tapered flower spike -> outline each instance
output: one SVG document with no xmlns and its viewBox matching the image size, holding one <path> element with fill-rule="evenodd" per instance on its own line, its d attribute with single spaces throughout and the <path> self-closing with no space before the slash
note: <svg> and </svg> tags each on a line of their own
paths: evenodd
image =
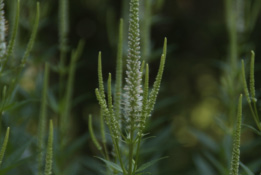
<svg viewBox="0 0 261 175">
<path fill-rule="evenodd" d="M 240 154 L 240 143 L 241 129 L 242 111 L 242 93 L 239 98 L 238 106 L 238 110 L 237 117 L 236 127 L 234 131 L 233 138 L 233 144 L 232 157 L 231 162 L 230 175 L 238 175 L 239 170 Z"/>
<path fill-rule="evenodd" d="M 98 75 L 99 89 L 100 93 L 102 98 L 105 99 L 104 85 L 103 82 L 102 67 L 102 58 L 101 60 L 102 55 L 101 52 L 99 52 L 98 57 Z"/>
<path fill-rule="evenodd" d="M 48 139 L 46 158 L 45 169 L 45 173 L 43 174 L 47 175 L 51 175 L 52 173 L 53 156 L 53 124 L 52 120 L 50 120 L 49 129 L 49 134 Z"/>
<path fill-rule="evenodd" d="M 122 92 L 122 77 L 123 71 L 122 62 L 123 52 L 122 54 L 123 36 L 123 19 L 120 19 L 119 30 L 118 48 L 117 55 L 117 61 L 116 74 L 116 78 L 115 83 L 116 81 L 115 88 L 115 100 L 114 104 L 115 108 L 115 113 L 117 120 L 121 121 L 121 110 Z"/>
<path fill-rule="evenodd" d="M 115 116 L 111 114 L 110 108 L 108 108 L 106 101 L 102 98 L 100 93 L 98 89 L 99 88 L 95 89 L 95 91 L 97 99 L 98 100 L 102 110 L 104 112 L 105 120 L 105 121 L 109 128 L 112 133 L 112 137 L 117 138 L 119 137 L 119 132 L 118 132 L 119 130 L 116 123 L 117 121 L 115 120 Z"/>
<path fill-rule="evenodd" d="M 120 121 L 116 120 L 115 113 L 113 108 L 112 99 L 111 83 L 111 75 L 109 72 L 108 85 L 108 105 L 110 117 L 110 123 L 113 135 L 116 138 L 120 137 L 119 136 L 120 131 L 119 122 Z"/>
<path fill-rule="evenodd" d="M 106 124 L 109 125 L 110 125 L 109 114 L 110 116 L 109 108 L 108 110 L 107 104 L 105 100 L 106 99 L 103 99 L 100 93 L 100 91 L 97 87 L 95 90 L 96 97 L 100 105 L 103 112 L 104 112 L 105 120 Z"/>
<path fill-rule="evenodd" d="M 1 148 L 0 155 L 0 164 L 1 166 L 4 156 L 7 146 L 9 138 L 10 128 L 8 127 L 6 131 L 6 133 L 3 144 Z"/>
<path fill-rule="evenodd" d="M 124 104 L 125 110 L 125 114 L 127 125 L 127 129 L 132 129 L 130 128 L 136 127 L 134 123 L 140 119 L 141 108 L 142 106 L 142 88 L 141 84 L 142 78 L 142 74 L 140 70 L 141 65 L 140 58 L 140 41 L 139 18 L 139 0 L 131 0 L 130 5 L 130 14 L 129 27 L 128 46 L 129 46 L 127 62 L 126 78 L 125 93 L 124 97 L 125 99 Z"/>
<path fill-rule="evenodd" d="M 255 55 L 254 51 L 251 51 L 251 55 L 250 66 L 250 81 L 249 83 L 250 93 L 252 101 L 256 102 L 255 93 L 255 85 L 254 72 L 255 56 Z"/>
<path fill-rule="evenodd" d="M 156 79 L 153 85 L 153 88 L 150 94 L 149 99 L 147 110 L 148 117 L 150 115 L 154 107 L 156 100 L 160 87 L 161 82 L 164 69 L 166 56 L 167 52 L 167 38 L 165 38 L 164 43 L 163 49 L 163 53 L 161 57 L 161 60 L 157 76 L 156 75 Z"/>
<path fill-rule="evenodd" d="M 98 57 L 98 76 L 99 90 L 99 94 L 100 94 L 102 99 L 105 100 L 105 96 L 103 80 L 102 69 L 102 56 L 101 52 L 99 52 Z M 100 121 L 101 135 L 103 144 L 105 145 L 107 141 L 106 141 L 104 122 L 104 113 L 101 107 L 100 114 Z"/>
<path fill-rule="evenodd" d="M 4 15 L 4 5 L 3 0 L 0 0 L 0 58 L 3 58 L 4 54 L 5 56 L 6 50 L 5 34 L 6 32 L 6 21 Z"/>
</svg>

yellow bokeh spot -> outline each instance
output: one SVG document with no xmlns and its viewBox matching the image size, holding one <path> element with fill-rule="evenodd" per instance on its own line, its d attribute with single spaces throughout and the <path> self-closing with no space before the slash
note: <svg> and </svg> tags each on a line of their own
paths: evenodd
<svg viewBox="0 0 261 175">
<path fill-rule="evenodd" d="M 191 120 L 192 124 L 201 129 L 205 129 L 209 127 L 212 123 L 215 115 L 216 115 L 217 110 L 218 100 L 215 99 L 210 97 L 205 99 L 193 109 L 192 108 L 190 119 L 191 117 Z"/>
</svg>

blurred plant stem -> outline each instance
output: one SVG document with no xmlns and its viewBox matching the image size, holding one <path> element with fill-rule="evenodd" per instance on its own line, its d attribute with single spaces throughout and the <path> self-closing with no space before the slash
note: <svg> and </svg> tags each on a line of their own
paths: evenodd
<svg viewBox="0 0 261 175">
<path fill-rule="evenodd" d="M 44 81 L 43 85 L 42 94 L 40 114 L 40 118 L 38 124 L 38 142 L 37 147 L 38 145 L 38 175 L 42 175 L 43 164 L 44 150 L 44 143 L 46 131 L 47 105 L 48 88 L 49 76 L 49 66 L 47 62 L 45 65 L 44 77 Z"/>
<path fill-rule="evenodd" d="M 229 102 L 227 107 L 228 125 L 230 129 L 233 125 L 234 121 L 234 116 L 236 116 L 236 108 L 235 106 L 238 94 L 242 93 L 243 88 L 242 83 L 238 83 L 241 81 L 240 75 L 241 69 L 240 62 L 240 58 L 242 54 L 244 55 L 249 50 L 245 51 L 243 45 L 246 45 L 248 41 L 247 39 L 252 31 L 257 19 L 257 16 L 259 13 L 261 5 L 261 1 L 257 1 L 235 0 L 224 0 L 225 7 L 227 28 L 229 40 L 228 55 L 227 63 L 228 67 L 225 70 L 223 77 L 223 82 L 224 94 Z"/>
<path fill-rule="evenodd" d="M 227 109 L 228 111 L 228 123 L 229 127 L 232 127 L 234 122 L 234 117 L 236 113 L 236 108 L 235 106 L 237 97 L 240 92 L 242 88 L 237 86 L 237 82 L 239 81 L 238 74 L 240 69 L 238 69 L 238 62 L 239 58 L 238 57 L 239 53 L 238 42 L 238 33 L 236 25 L 237 23 L 236 8 L 236 1 L 234 0 L 225 0 L 226 20 L 229 39 L 228 58 L 227 62 L 228 62 L 229 67 L 226 71 L 224 75 L 225 78 L 227 82 L 223 84 L 226 92 L 224 93 L 228 96 L 228 100 L 229 100 Z"/>
<path fill-rule="evenodd" d="M 69 24 L 68 13 L 69 10 L 68 5 L 68 0 L 59 0 L 59 27 L 58 25 L 59 33 L 59 41 L 60 57 L 59 74 L 60 74 L 59 95 L 61 97 L 63 96 L 64 88 L 63 89 L 64 83 L 64 77 L 67 71 L 66 66 L 66 57 L 68 50 L 68 33 L 69 29 L 68 22 Z"/>
</svg>

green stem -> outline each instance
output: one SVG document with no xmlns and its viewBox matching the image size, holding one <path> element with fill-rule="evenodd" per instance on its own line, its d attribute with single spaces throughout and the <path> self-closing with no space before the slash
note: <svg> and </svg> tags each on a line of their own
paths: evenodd
<svg viewBox="0 0 261 175">
<path fill-rule="evenodd" d="M 261 128 L 259 120 L 255 113 L 255 111 L 254 111 L 252 106 L 249 102 L 249 107 L 254 119 L 259 130 L 261 131 Z M 256 110 L 256 109 L 255 108 L 255 110 Z"/>
<path fill-rule="evenodd" d="M 133 133 L 134 128 L 134 124 L 132 121 L 131 123 L 130 137 L 129 150 L 129 168 L 128 175 L 132 175 L 132 164 L 133 150 L 133 137 L 134 131 Z"/>
<path fill-rule="evenodd" d="M 139 159 L 139 157 L 140 145 L 142 136 L 140 135 L 138 139 L 137 149 L 136 154 L 135 164 L 134 168 L 134 172 L 136 172 L 137 167 Z"/>
<path fill-rule="evenodd" d="M 126 174 L 126 171 L 122 160 L 120 151 L 119 146 L 118 139 L 114 141 L 117 142 L 115 144 L 116 148 L 115 146 L 117 152 L 118 158 L 120 162 L 120 164 L 124 174 Z"/>
</svg>

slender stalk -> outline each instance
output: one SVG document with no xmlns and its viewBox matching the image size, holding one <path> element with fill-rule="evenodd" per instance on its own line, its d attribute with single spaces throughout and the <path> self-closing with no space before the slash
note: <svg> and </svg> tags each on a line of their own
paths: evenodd
<svg viewBox="0 0 261 175">
<path fill-rule="evenodd" d="M 237 67 L 238 57 L 238 50 L 239 52 L 238 43 L 237 23 L 236 10 L 236 4 L 234 0 L 225 0 L 226 17 L 227 21 L 226 20 L 229 39 L 229 48 L 228 50 L 229 54 L 227 62 L 228 62 L 230 69 L 229 71 L 225 73 L 226 78 L 228 78 L 230 82 L 226 90 L 227 96 L 228 94 L 230 101 L 229 99 L 228 113 L 229 125 L 232 126 L 234 121 L 234 116 L 236 116 L 236 108 L 234 104 L 235 104 L 237 99 L 237 95 L 240 91 L 242 89 L 238 88 L 235 91 L 236 84 L 237 80 L 238 82 L 237 75 L 239 71 Z"/>
<path fill-rule="evenodd" d="M 134 130 L 134 124 L 132 121 L 131 126 L 130 133 L 129 148 L 129 156 L 128 154 L 129 160 L 128 159 L 129 163 L 129 166 L 128 175 L 132 175 L 132 164 L 133 160 L 132 162 L 133 155 L 133 151 L 134 147 L 133 147 L 134 145 L 133 144 Z"/>
<path fill-rule="evenodd" d="M 84 42 L 82 41 L 81 40 L 78 44 L 78 45 L 76 50 L 72 52 L 70 65 L 69 70 L 69 75 L 66 87 L 67 87 L 66 90 L 63 109 L 61 113 L 60 132 L 61 132 L 62 140 L 61 147 L 62 145 L 62 147 L 66 145 L 66 140 L 64 140 L 68 137 L 65 137 L 67 130 L 68 132 L 69 122 L 69 118 L 71 110 L 71 104 L 73 92 L 73 88 L 75 75 L 76 64 L 82 52 L 84 46 Z"/>
<path fill-rule="evenodd" d="M 38 174 L 41 175 L 42 173 L 43 163 L 43 159 L 44 141 L 46 129 L 45 130 L 46 126 L 47 108 L 47 94 L 49 78 L 49 65 L 47 62 L 45 65 L 44 79 L 42 95 L 40 114 L 40 117 L 38 127 L 39 128 L 38 135 Z"/>
<path fill-rule="evenodd" d="M 59 31 L 59 38 L 60 56 L 59 70 L 60 78 L 59 85 L 60 91 L 59 89 L 60 94 L 59 94 L 62 98 L 63 90 L 64 80 L 64 76 L 66 72 L 65 62 L 66 56 L 68 49 L 68 37 L 69 27 L 68 10 L 69 12 L 68 5 L 68 0 L 59 0 L 59 27 L 58 25 Z"/>
<path fill-rule="evenodd" d="M 126 170 L 122 160 L 121 151 L 120 153 L 119 143 L 118 139 L 114 139 L 116 140 L 113 142 L 115 142 L 114 147 L 115 145 L 116 151 L 118 153 L 116 153 L 118 156 L 118 158 L 120 162 L 121 167 L 123 171 L 124 175 L 126 174 Z"/>
</svg>

